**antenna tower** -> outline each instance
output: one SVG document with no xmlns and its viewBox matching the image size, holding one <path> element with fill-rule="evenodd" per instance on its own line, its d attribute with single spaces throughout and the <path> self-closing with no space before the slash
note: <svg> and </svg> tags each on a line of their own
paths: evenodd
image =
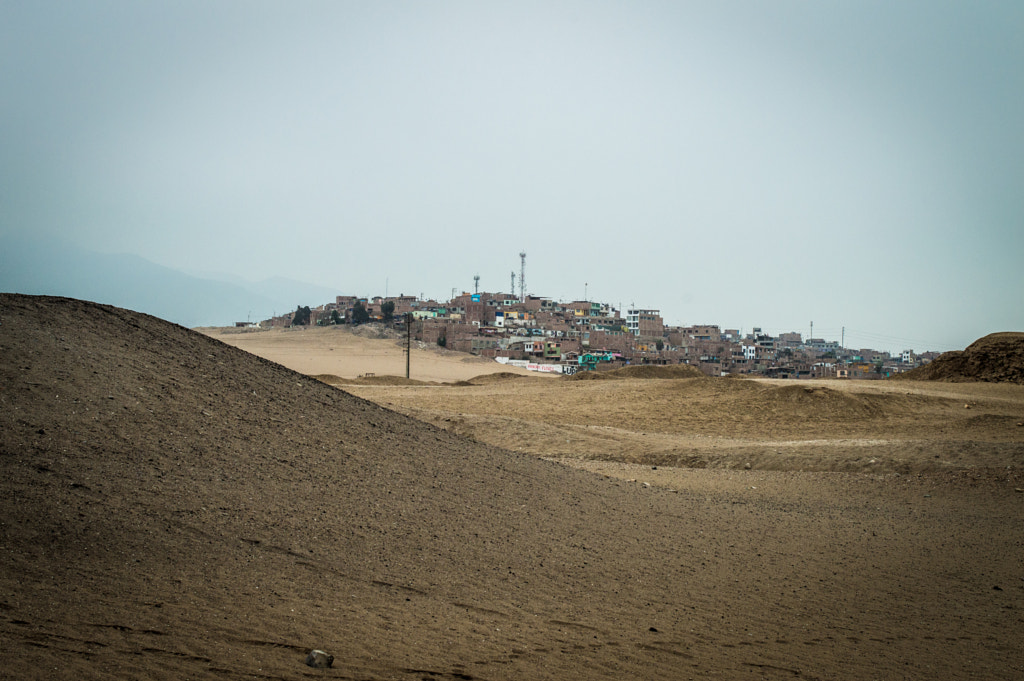
<svg viewBox="0 0 1024 681">
<path fill-rule="evenodd" d="M 479 284 L 480 276 L 481 275 L 477 274 L 473 276 L 474 282 L 474 293 L 479 293 Z"/>
<path fill-rule="evenodd" d="M 511 296 L 515 296 L 516 287 L 515 286 L 515 281 L 516 275 L 514 271 L 512 271 L 511 274 Z"/>
<path fill-rule="evenodd" d="M 519 255 L 521 259 L 521 268 L 519 286 L 520 284 L 520 302 L 525 302 L 525 266 L 526 252 L 522 251 Z"/>
</svg>

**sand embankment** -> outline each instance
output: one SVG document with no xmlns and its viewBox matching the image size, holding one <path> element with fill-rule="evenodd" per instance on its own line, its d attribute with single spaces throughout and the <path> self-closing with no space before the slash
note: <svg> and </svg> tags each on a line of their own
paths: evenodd
<svg viewBox="0 0 1024 681">
<path fill-rule="evenodd" d="M 1024 497 L 1019 466 L 946 468 L 913 475 L 665 468 L 618 461 L 573 461 L 594 471 L 577 470 L 515 450 L 517 435 L 496 448 L 397 413 L 223 343 L 151 317 L 80 301 L 0 294 L 0 675 L 12 679 L 235 678 L 450 679 L 910 678 L 1019 679 L 1024 673 L 1024 589 L 1020 566 Z M 475 386 L 409 387 L 407 393 L 466 394 L 452 409 L 501 407 L 526 430 L 543 425 L 545 410 L 565 419 L 569 410 L 644 438 L 634 419 L 705 379 L 583 382 L 501 377 Z M 883 423 L 870 396 L 753 385 L 749 394 L 689 395 L 702 409 L 680 414 L 681 422 L 724 434 L 737 427 L 750 439 L 790 412 L 825 421 L 831 406 L 861 414 L 837 421 L 844 428 Z M 978 423 L 951 421 L 950 427 L 1006 441 L 994 402 L 1020 407 L 1017 393 L 971 393 Z M 499 389 L 569 386 L 562 408 L 544 392 L 501 403 Z M 334 654 L 334 668 L 312 671 L 302 663 L 312 647 Z M 945 399 L 911 392 L 908 409 L 952 409 Z M 648 431 L 678 428 L 669 410 Z M 754 397 L 773 406 L 744 418 Z"/>
</svg>

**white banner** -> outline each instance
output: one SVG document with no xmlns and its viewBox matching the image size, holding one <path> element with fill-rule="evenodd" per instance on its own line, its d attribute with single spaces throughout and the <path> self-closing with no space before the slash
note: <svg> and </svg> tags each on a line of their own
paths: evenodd
<svg viewBox="0 0 1024 681">
<path fill-rule="evenodd" d="M 563 373 L 562 365 L 550 364 L 543 364 L 531 363 L 526 367 L 528 370 L 549 373 Z"/>
<path fill-rule="evenodd" d="M 558 364 L 543 364 L 531 362 L 523 360 L 515 360 L 504 357 L 496 357 L 495 361 L 507 365 L 544 373 L 560 373 L 575 374 L 577 366 L 569 366 Z"/>
</svg>

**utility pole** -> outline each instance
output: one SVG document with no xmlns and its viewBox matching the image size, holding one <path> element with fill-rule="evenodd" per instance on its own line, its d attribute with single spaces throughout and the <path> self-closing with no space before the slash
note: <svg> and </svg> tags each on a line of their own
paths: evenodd
<svg viewBox="0 0 1024 681">
<path fill-rule="evenodd" d="M 406 329 L 407 333 L 406 344 L 406 378 L 409 379 L 410 377 L 411 341 L 411 329 L 413 316 L 411 312 L 407 312 L 406 315 Z"/>
<path fill-rule="evenodd" d="M 841 344 L 840 348 L 845 348 L 845 326 L 842 327 Z"/>
<path fill-rule="evenodd" d="M 809 340 L 813 340 L 813 321 L 811 321 L 810 324 L 810 335 Z"/>
</svg>

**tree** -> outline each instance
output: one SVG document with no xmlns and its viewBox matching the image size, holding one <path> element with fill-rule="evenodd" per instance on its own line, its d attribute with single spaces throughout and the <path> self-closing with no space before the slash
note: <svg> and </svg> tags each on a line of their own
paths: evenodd
<svg viewBox="0 0 1024 681">
<path fill-rule="evenodd" d="M 298 306 L 292 318 L 291 326 L 308 325 L 311 318 L 311 310 L 309 306 Z"/>
<path fill-rule="evenodd" d="M 393 319 L 394 313 L 395 305 L 393 301 L 387 301 L 382 303 L 380 309 L 383 316 L 383 322 L 389 322 Z"/>
<path fill-rule="evenodd" d="M 656 348 L 659 352 L 663 350 L 664 348 L 664 342 L 661 340 L 657 340 L 656 343 Z"/>
<path fill-rule="evenodd" d="M 331 324 L 337 325 L 343 323 L 343 319 L 337 309 L 331 311 L 330 320 Z"/>
<path fill-rule="evenodd" d="M 368 311 L 366 309 L 360 301 L 356 301 L 353 307 L 351 323 L 357 325 L 367 323 L 370 319 Z"/>
</svg>

